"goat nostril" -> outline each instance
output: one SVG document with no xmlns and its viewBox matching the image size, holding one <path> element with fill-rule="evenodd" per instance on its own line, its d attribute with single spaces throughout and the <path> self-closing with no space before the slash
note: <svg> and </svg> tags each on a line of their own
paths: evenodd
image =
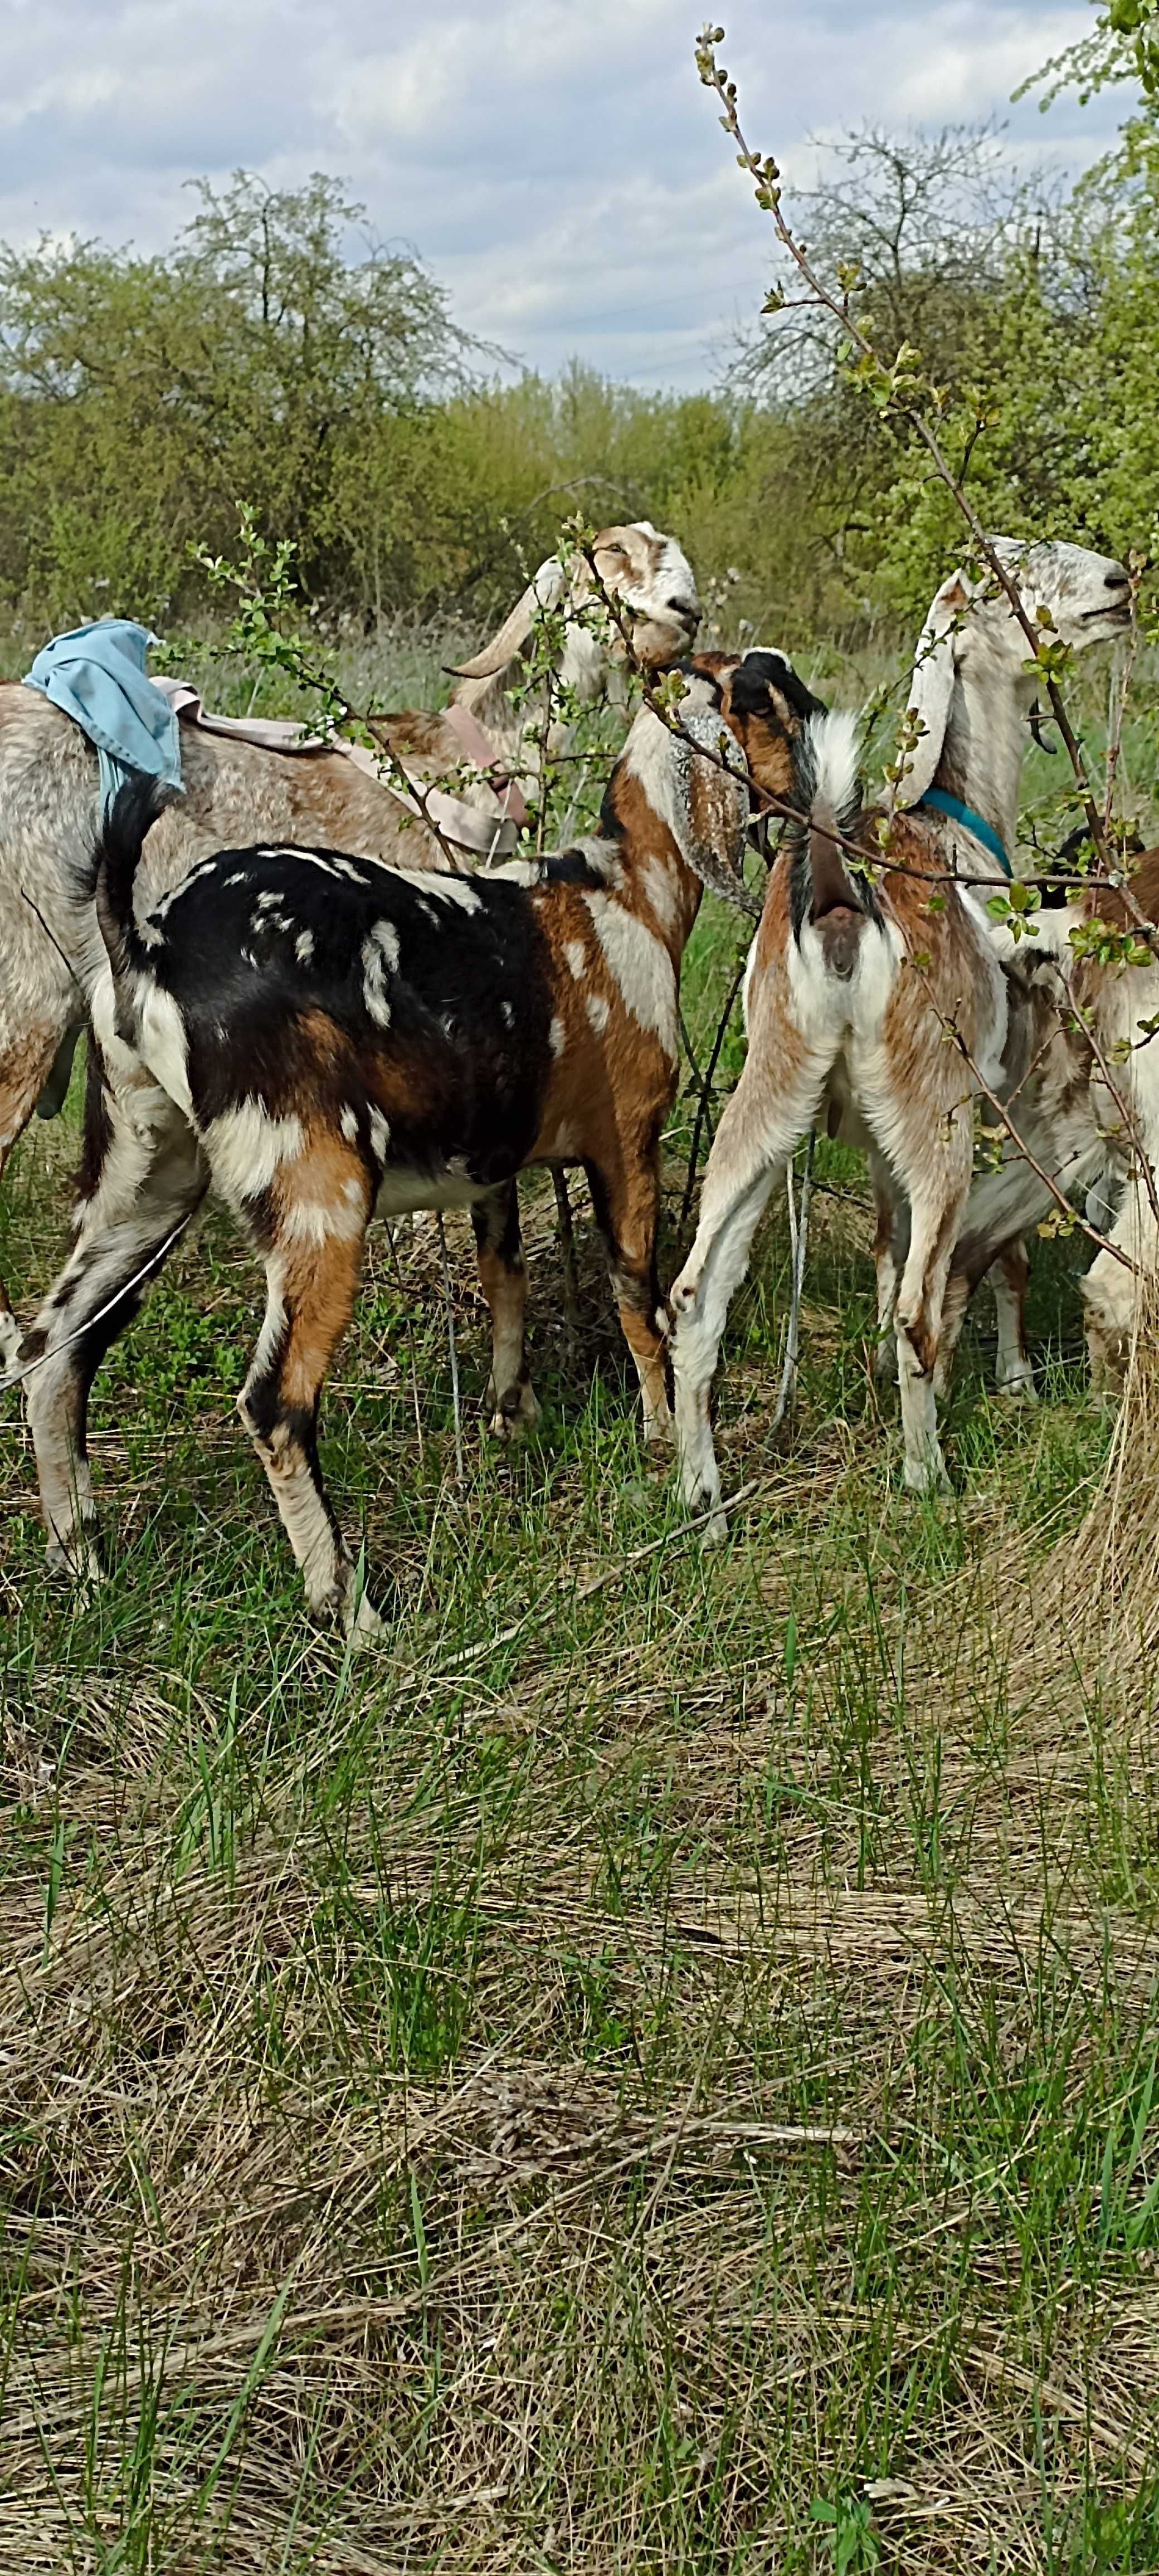
<svg viewBox="0 0 1159 2576">
<path fill-rule="evenodd" d="M 679 596 L 667 599 L 666 606 L 678 614 L 693 626 L 699 624 L 701 613 L 699 605 Z"/>
<path fill-rule="evenodd" d="M 1121 590 L 1129 587 L 1130 578 L 1127 572 L 1118 568 L 1108 573 L 1105 578 L 1105 586 L 1112 590 Z"/>
</svg>

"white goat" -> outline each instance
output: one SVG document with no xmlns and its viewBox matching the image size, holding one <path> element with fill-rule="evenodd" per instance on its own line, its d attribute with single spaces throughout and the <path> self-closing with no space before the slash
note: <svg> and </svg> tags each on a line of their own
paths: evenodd
<svg viewBox="0 0 1159 2576">
<path fill-rule="evenodd" d="M 911 811 L 894 817 L 889 856 L 880 877 L 879 815 L 860 809 L 854 720 L 832 716 L 812 719 L 809 826 L 775 863 L 746 978 L 747 1062 L 709 1155 L 694 1247 L 672 1291 L 677 1430 L 688 1502 L 717 1504 L 721 1492 L 709 1421 L 709 1393 L 730 1297 L 744 1275 L 758 1218 L 799 1137 L 818 1120 L 866 1150 L 888 1226 L 878 1228 L 879 1315 L 895 1321 L 907 1485 L 918 1491 L 944 1482 L 934 1390 L 945 1282 L 972 1179 L 974 1095 L 1001 1080 L 1008 1016 L 1006 984 L 985 899 L 1005 882 L 1034 682 L 1025 637 L 1007 601 L 956 573 L 938 592 L 920 639 L 911 700 L 925 726 L 905 792 Z M 1056 634 L 1077 648 L 1116 634 L 1129 618 L 1129 578 L 1122 565 L 1069 544 L 997 542 L 1028 613 L 1048 609 Z M 842 844 L 852 839 L 870 873 L 851 875 Z M 930 910 L 931 877 L 946 876 L 940 909 Z M 719 1511 L 709 1520 L 709 1538 L 724 1534 Z"/>
</svg>

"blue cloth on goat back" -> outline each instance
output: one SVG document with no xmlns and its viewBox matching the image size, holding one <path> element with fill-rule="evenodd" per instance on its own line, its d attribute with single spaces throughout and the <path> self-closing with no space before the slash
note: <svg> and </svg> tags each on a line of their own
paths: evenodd
<svg viewBox="0 0 1159 2576">
<path fill-rule="evenodd" d="M 106 814 L 116 792 L 129 776 L 142 772 L 175 787 L 182 786 L 178 721 L 165 697 L 146 675 L 147 653 L 157 638 L 133 621 L 108 618 L 54 637 L 37 655 L 24 680 L 77 723 L 98 752 L 102 806 Z"/>
</svg>

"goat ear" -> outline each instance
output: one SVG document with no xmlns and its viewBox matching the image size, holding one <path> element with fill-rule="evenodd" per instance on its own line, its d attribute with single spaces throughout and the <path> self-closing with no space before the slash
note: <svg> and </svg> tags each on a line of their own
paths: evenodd
<svg viewBox="0 0 1159 2576">
<path fill-rule="evenodd" d="M 454 668 L 454 676 L 465 679 L 481 679 L 495 677 L 513 662 L 532 631 L 538 614 L 557 606 L 563 594 L 566 578 L 564 566 L 558 558 L 553 557 L 544 562 L 491 641 L 473 658 Z"/>
<path fill-rule="evenodd" d="M 970 596 L 970 584 L 960 570 L 944 583 L 934 599 L 919 636 L 908 702 L 909 708 L 917 712 L 925 728 L 912 755 L 912 767 L 900 786 L 898 802 L 905 809 L 917 804 L 932 784 L 941 756 L 952 695 L 957 658 L 958 622 Z"/>
</svg>

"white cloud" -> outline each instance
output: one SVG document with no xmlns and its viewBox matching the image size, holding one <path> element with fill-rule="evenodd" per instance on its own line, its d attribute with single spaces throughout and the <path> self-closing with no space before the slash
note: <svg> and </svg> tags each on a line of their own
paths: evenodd
<svg viewBox="0 0 1159 2576">
<path fill-rule="evenodd" d="M 181 183 L 194 172 L 220 179 L 240 163 L 288 185 L 321 167 L 347 178 L 381 236 L 411 241 L 450 287 L 459 317 L 472 329 L 550 371 L 573 352 L 641 382 L 703 382 L 736 323 L 756 311 L 767 265 L 767 233 L 691 63 L 704 0 L 432 0 L 407 19 L 371 0 L 240 0 L 112 0 L 10 0 L 0 16 L 0 235 L 22 239 L 70 228 L 158 248 L 190 211 Z M 1012 145 L 1028 163 L 1051 150 L 1074 166 L 1102 147 L 1120 102 L 1062 103 L 1043 121 L 1031 103 L 1009 111 L 1009 89 L 1090 25 L 1086 3 L 1047 9 L 1013 0 L 823 0 L 771 22 L 770 0 L 734 0 L 724 55 L 739 84 L 752 141 L 775 150 L 788 177 L 806 184 L 815 164 L 807 138 L 864 121 L 941 123 L 1009 114 Z"/>
</svg>

